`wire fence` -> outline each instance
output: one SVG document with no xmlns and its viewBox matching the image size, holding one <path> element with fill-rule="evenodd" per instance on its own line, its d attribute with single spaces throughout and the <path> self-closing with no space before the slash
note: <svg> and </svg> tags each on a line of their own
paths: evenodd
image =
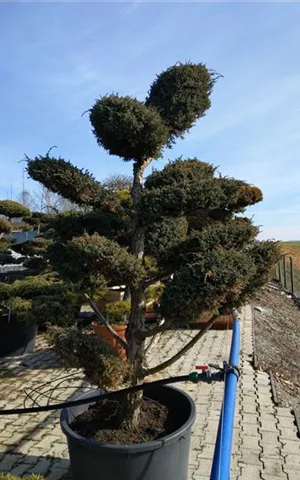
<svg viewBox="0 0 300 480">
<path fill-rule="evenodd" d="M 282 255 L 280 260 L 275 267 L 274 276 L 286 290 L 299 297 L 300 297 L 300 269 L 296 268 L 295 263 L 293 257 L 286 255 Z"/>
</svg>

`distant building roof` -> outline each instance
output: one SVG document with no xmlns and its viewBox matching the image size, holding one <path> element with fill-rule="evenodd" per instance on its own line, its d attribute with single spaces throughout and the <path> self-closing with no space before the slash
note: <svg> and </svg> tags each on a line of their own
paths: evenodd
<svg viewBox="0 0 300 480">
<path fill-rule="evenodd" d="M 13 240 L 15 244 L 16 243 L 22 243 L 27 241 L 32 240 L 38 235 L 38 231 L 36 229 L 35 231 L 23 232 L 13 232 L 5 237 Z"/>
</svg>

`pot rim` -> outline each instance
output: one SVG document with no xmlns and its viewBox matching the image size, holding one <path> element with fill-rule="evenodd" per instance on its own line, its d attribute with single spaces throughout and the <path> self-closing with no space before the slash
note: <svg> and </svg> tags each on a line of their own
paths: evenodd
<svg viewBox="0 0 300 480">
<path fill-rule="evenodd" d="M 191 411 L 189 416 L 185 423 L 178 429 L 162 438 L 149 442 L 127 445 L 115 445 L 97 442 L 85 438 L 73 431 L 69 425 L 68 414 L 70 407 L 62 410 L 60 416 L 61 427 L 64 434 L 68 437 L 72 437 L 72 441 L 73 441 L 89 448 L 105 450 L 110 453 L 129 454 L 140 453 L 159 449 L 169 445 L 182 438 L 185 439 L 185 431 L 191 428 L 194 423 L 196 416 L 196 409 L 195 404 L 191 397 L 187 393 L 180 389 L 170 386 L 159 386 L 158 389 L 168 389 L 181 394 L 187 400 L 190 405 Z M 90 392 L 80 395 L 77 399 L 93 394 L 94 392 Z"/>
<path fill-rule="evenodd" d="M 118 328 L 124 329 L 122 328 L 127 328 L 128 324 L 127 323 L 125 324 L 119 323 L 121 324 L 111 324 L 111 327 L 120 329 Z M 92 326 L 98 327 L 102 327 L 106 328 L 105 325 L 101 324 L 99 324 L 95 321 L 93 319 L 92 324 Z"/>
</svg>

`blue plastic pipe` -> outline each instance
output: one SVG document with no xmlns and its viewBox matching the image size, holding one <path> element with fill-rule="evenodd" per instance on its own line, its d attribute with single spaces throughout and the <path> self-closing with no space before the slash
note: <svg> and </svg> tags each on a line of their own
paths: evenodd
<svg viewBox="0 0 300 480">
<path fill-rule="evenodd" d="M 231 454 L 233 433 L 235 409 L 236 392 L 238 379 L 237 370 L 229 368 L 228 372 L 225 379 L 224 394 L 223 403 L 219 422 L 217 438 L 215 446 L 214 455 L 210 479 L 213 480 L 230 480 L 230 470 Z M 233 325 L 233 330 L 230 355 L 229 360 L 229 367 L 239 367 L 240 347 L 240 322 L 238 318 L 234 318 Z"/>
</svg>

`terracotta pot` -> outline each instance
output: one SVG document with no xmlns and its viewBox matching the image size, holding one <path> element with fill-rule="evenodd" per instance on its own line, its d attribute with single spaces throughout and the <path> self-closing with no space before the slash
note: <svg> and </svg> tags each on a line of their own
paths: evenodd
<svg viewBox="0 0 300 480">
<path fill-rule="evenodd" d="M 211 330 L 228 330 L 226 329 L 232 330 L 233 326 L 233 314 L 228 314 L 226 315 L 220 315 L 211 328 Z M 189 328 L 196 329 L 200 330 L 205 328 L 205 324 L 208 322 L 211 317 L 211 314 L 210 316 L 206 315 L 204 315 L 197 321 L 189 324 Z"/>
<path fill-rule="evenodd" d="M 114 348 L 115 348 L 118 353 L 118 354 L 122 360 L 126 360 L 126 351 L 117 341 L 113 336 L 106 328 L 104 325 L 99 325 L 94 322 L 91 324 L 93 325 L 93 329 L 96 335 L 102 338 L 106 343 Z M 127 325 L 112 325 L 113 328 L 118 335 L 125 341 L 126 341 L 125 334 L 127 329 Z"/>
</svg>

